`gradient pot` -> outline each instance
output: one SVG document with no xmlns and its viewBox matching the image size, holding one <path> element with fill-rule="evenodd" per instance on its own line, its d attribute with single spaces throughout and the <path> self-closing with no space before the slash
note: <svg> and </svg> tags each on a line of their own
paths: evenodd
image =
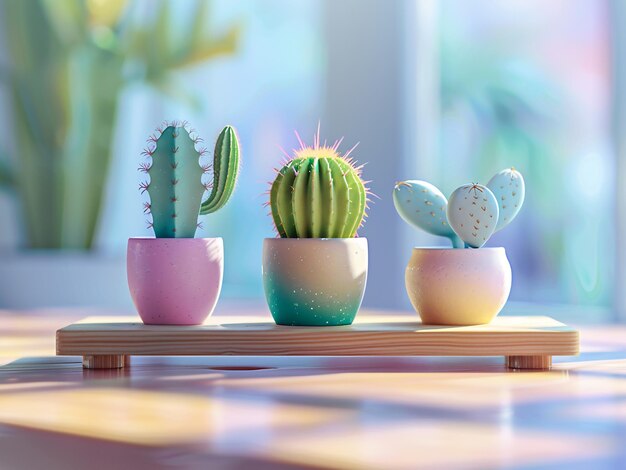
<svg viewBox="0 0 626 470">
<path fill-rule="evenodd" d="M 368 246 L 366 238 L 335 238 L 331 239 L 317 238 L 308 239 L 270 238 L 264 240 L 263 253 L 263 280 L 266 299 L 275 322 L 280 325 L 305 326 L 327 326 L 350 325 L 353 321 L 361 304 L 367 280 L 368 260 Z"/>
<path fill-rule="evenodd" d="M 425 324 L 454 325 L 467 325 L 486 324 L 493 320 L 506 303 L 510 292 L 512 275 L 510 266 L 504 248 L 458 249 L 414 248 L 405 273 L 406 290 L 413 306 Z"/>
<path fill-rule="evenodd" d="M 214 311 L 221 290 L 223 274 L 223 238 L 130 238 L 128 242 L 127 257 L 127 269 L 128 281 L 131 297 L 144 324 L 161 325 L 199 325 Z"/>
</svg>

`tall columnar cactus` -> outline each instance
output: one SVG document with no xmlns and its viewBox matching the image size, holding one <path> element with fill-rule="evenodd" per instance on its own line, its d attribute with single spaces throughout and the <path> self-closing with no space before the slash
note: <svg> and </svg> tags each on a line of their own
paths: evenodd
<svg viewBox="0 0 626 470">
<path fill-rule="evenodd" d="M 361 177 L 362 166 L 357 166 L 349 156 L 355 147 L 342 156 L 337 152 L 341 140 L 335 142 L 332 146 L 320 145 L 319 127 L 312 146 L 305 146 L 297 133 L 301 147 L 287 163 L 279 170 L 270 190 L 270 204 L 272 216 L 278 233 L 282 238 L 351 238 L 355 236 L 365 217 L 369 191 Z"/>
<path fill-rule="evenodd" d="M 229 126 L 225 127 L 218 137 L 212 166 L 201 162 L 202 156 L 206 153 L 206 149 L 196 149 L 196 145 L 203 140 L 193 134 L 193 130 L 188 129 L 186 123 L 173 122 L 158 130 L 149 140 L 150 146 L 143 152 L 151 161 L 140 164 L 140 170 L 149 175 L 149 180 L 141 183 L 140 190 L 149 194 L 150 202 L 145 203 L 145 213 L 152 213 L 152 225 L 156 238 L 193 238 L 198 226 L 198 215 L 212 213 L 224 206 L 233 192 L 236 182 L 239 164 L 239 147 L 237 137 L 233 128 Z M 213 171 L 213 182 L 203 181 L 203 175 Z M 202 203 L 203 192 L 211 190 L 209 197 Z"/>
<path fill-rule="evenodd" d="M 401 217 L 409 223 L 430 233 L 450 238 L 454 248 L 470 247 L 479 248 L 485 244 L 493 233 L 507 225 L 516 217 L 524 201 L 525 187 L 522 175 L 512 168 L 501 171 L 493 177 L 486 186 L 475 183 L 463 185 L 455 190 L 448 200 L 436 187 L 426 182 L 414 180 L 396 183 L 393 195 L 395 207 Z"/>
</svg>

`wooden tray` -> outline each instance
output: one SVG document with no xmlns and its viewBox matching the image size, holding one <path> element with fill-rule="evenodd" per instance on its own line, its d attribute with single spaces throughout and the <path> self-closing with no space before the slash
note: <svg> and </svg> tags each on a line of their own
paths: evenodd
<svg viewBox="0 0 626 470">
<path fill-rule="evenodd" d="M 129 364 L 129 355 L 175 355 L 310 356 L 505 356 L 507 367 L 517 369 L 549 369 L 554 355 L 577 355 L 579 351 L 579 335 L 577 331 L 551 318 L 543 316 L 514 317 L 510 316 L 498 316 L 491 324 L 476 326 L 444 326 L 422 325 L 414 315 L 359 315 L 354 325 L 335 327 L 290 327 L 259 321 L 259 317 L 227 316 L 209 318 L 203 326 L 146 326 L 136 317 L 91 317 L 58 330 L 56 336 L 57 355 L 82 355 L 84 368 L 119 368 Z"/>
</svg>

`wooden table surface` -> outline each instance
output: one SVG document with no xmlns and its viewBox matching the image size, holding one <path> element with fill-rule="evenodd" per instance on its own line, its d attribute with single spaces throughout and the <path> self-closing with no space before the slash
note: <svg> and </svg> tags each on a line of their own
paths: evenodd
<svg viewBox="0 0 626 470">
<path fill-rule="evenodd" d="M 555 358 L 555 367 L 550 372 L 512 372 L 505 370 L 501 358 L 443 358 L 169 357 L 135 357 L 130 368 L 118 370 L 82 370 L 80 357 L 54 357 L 54 330 L 95 312 L 47 311 L 35 312 L 0 312 L 0 469 L 145 468 L 317 468 L 326 469 L 349 468 L 393 469 L 416 468 L 622 468 L 626 466 L 626 326 L 581 326 L 581 356 Z"/>
</svg>

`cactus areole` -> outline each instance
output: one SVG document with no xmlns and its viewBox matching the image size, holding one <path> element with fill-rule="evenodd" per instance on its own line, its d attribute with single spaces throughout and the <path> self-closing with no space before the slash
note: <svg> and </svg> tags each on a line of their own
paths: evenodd
<svg viewBox="0 0 626 470">
<path fill-rule="evenodd" d="M 148 147 L 143 153 L 149 160 L 141 164 L 139 170 L 147 174 L 150 179 L 140 184 L 140 191 L 149 193 L 150 201 L 145 203 L 145 214 L 151 214 L 153 220 L 149 222 L 157 238 L 193 238 L 198 226 L 198 216 L 215 212 L 226 204 L 233 192 L 236 182 L 239 165 L 239 146 L 235 130 L 230 126 L 225 127 L 219 135 L 216 144 L 212 165 L 203 161 L 207 150 L 195 147 L 203 140 L 185 123 L 172 122 L 166 124 L 150 137 Z M 209 196 L 202 202 L 204 192 L 209 192 Z M 212 180 L 205 179 L 207 174 L 212 174 Z"/>
<path fill-rule="evenodd" d="M 269 206 L 278 235 L 282 238 L 353 238 L 364 221 L 368 200 L 369 191 L 361 177 L 362 166 L 356 166 L 350 155 L 354 147 L 343 156 L 338 151 L 341 140 L 336 141 L 332 146 L 320 143 L 319 127 L 312 146 L 305 146 L 296 132 L 301 146 L 288 160 L 277 172 L 277 176 L 271 185 Z"/>
</svg>

